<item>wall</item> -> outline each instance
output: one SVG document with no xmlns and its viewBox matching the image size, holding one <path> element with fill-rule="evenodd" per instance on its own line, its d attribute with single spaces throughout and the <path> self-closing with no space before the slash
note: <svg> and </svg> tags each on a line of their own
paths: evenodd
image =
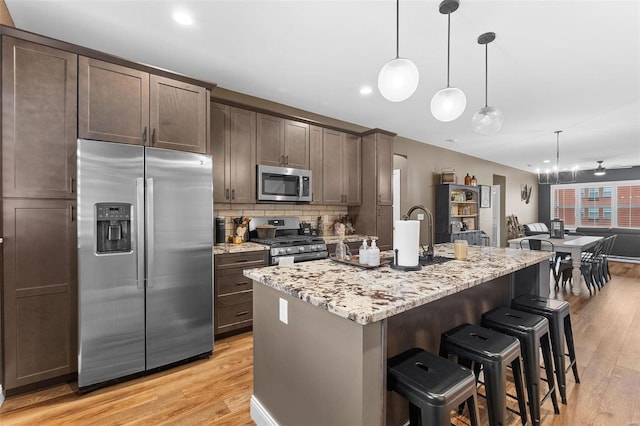
<svg viewBox="0 0 640 426">
<path fill-rule="evenodd" d="M 574 183 L 599 183 L 617 181 L 640 180 L 640 166 L 636 166 L 631 168 L 619 169 L 607 169 L 605 176 L 597 176 L 593 175 L 593 170 L 587 170 L 579 172 L 576 176 Z M 539 189 L 540 199 L 538 205 L 538 215 L 540 222 L 547 223 L 551 220 L 551 192 L 551 185 L 547 184 L 540 184 Z M 561 179 L 565 180 L 569 180 L 569 173 L 561 173 Z"/>
<path fill-rule="evenodd" d="M 0 0 L 0 24 L 7 26 L 14 27 L 15 25 L 4 0 Z"/>
<path fill-rule="evenodd" d="M 423 205 L 433 212 L 435 208 L 435 191 L 436 185 L 440 184 L 440 172 L 444 167 L 455 167 L 458 183 L 463 183 L 465 174 L 475 175 L 479 185 L 492 185 L 494 180 L 494 174 L 504 176 L 506 181 L 506 189 L 502 187 L 506 215 L 515 214 L 521 224 L 538 221 L 538 191 L 537 176 L 531 173 L 449 150 L 437 147 L 399 136 L 394 141 L 394 154 L 405 158 L 394 158 L 394 168 L 400 166 L 401 172 L 401 214 L 405 214 L 412 205 Z M 481 208 L 480 213 L 480 229 L 492 236 L 492 208 Z M 528 205 L 520 199 L 520 188 L 525 184 L 533 186 L 532 195 Z"/>
</svg>

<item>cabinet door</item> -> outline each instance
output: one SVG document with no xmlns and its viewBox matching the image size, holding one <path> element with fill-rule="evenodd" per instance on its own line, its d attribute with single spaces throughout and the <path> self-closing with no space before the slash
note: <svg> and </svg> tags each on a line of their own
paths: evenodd
<svg viewBox="0 0 640 426">
<path fill-rule="evenodd" d="M 144 144 L 150 139 L 149 118 L 149 74 L 141 71 L 81 56 L 79 60 L 78 126 L 80 138 L 140 145 Z"/>
<path fill-rule="evenodd" d="M 150 80 L 149 102 L 150 108 L 150 145 L 155 147 L 206 154 L 207 136 L 207 104 L 209 100 L 209 93 L 205 88 L 163 77 L 151 75 Z"/>
<path fill-rule="evenodd" d="M 309 149 L 310 143 L 309 128 L 308 124 L 285 119 L 285 159 L 284 163 L 286 167 L 302 169 L 309 169 Z"/>
<path fill-rule="evenodd" d="M 284 120 L 280 118 L 262 114 L 257 114 L 257 154 L 258 164 L 276 166 L 284 165 L 285 156 L 284 139 L 285 130 Z"/>
<path fill-rule="evenodd" d="M 361 137 L 346 134 L 344 143 L 343 183 L 345 194 L 345 200 L 348 205 L 359 205 L 361 201 Z"/>
<path fill-rule="evenodd" d="M 62 376 L 77 370 L 77 289 L 75 201 L 65 200 L 5 200 L 3 206 L 4 241 L 3 246 L 4 263 L 3 280 L 4 338 L 3 345 L 5 365 L 3 388 L 8 389 Z"/>
<path fill-rule="evenodd" d="M 389 206 L 393 204 L 392 181 L 393 171 L 393 138 L 390 136 L 382 134 L 378 134 L 377 137 L 376 149 L 377 171 L 377 204 Z"/>
<path fill-rule="evenodd" d="M 210 150 L 213 162 L 213 193 L 214 203 L 228 203 L 230 200 L 230 167 L 229 163 L 230 137 L 230 107 L 226 105 L 217 103 L 212 103 L 210 113 L 211 138 L 210 142 L 211 146 Z"/>
<path fill-rule="evenodd" d="M 323 131 L 323 171 L 322 175 L 323 181 L 323 194 L 324 204 L 341 204 L 344 202 L 343 181 L 343 135 L 341 132 L 325 129 Z"/>
<path fill-rule="evenodd" d="M 230 137 L 229 158 L 230 180 L 230 197 L 232 203 L 256 203 L 256 113 L 238 108 L 230 107 Z"/>
<path fill-rule="evenodd" d="M 377 233 L 378 239 L 377 244 L 380 250 L 391 250 L 393 245 L 393 206 L 379 206 L 377 209 Z"/>
<path fill-rule="evenodd" d="M 75 198 L 74 184 L 76 163 L 77 114 L 77 55 L 9 37 L 2 36 L 2 189 L 4 197 Z"/>
<path fill-rule="evenodd" d="M 323 201 L 323 145 L 322 135 L 323 131 L 321 127 L 315 126 L 310 126 L 310 169 L 312 173 L 312 199 L 311 204 L 321 204 Z"/>
</svg>

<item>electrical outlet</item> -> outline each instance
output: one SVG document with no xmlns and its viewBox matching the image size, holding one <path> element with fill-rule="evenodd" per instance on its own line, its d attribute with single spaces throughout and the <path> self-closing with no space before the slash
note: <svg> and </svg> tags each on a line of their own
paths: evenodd
<svg viewBox="0 0 640 426">
<path fill-rule="evenodd" d="M 288 301 L 282 298 L 279 298 L 279 320 L 285 324 L 288 324 Z"/>
<path fill-rule="evenodd" d="M 417 219 L 420 220 L 424 220 L 424 215 L 423 213 L 419 213 L 417 216 Z"/>
</svg>

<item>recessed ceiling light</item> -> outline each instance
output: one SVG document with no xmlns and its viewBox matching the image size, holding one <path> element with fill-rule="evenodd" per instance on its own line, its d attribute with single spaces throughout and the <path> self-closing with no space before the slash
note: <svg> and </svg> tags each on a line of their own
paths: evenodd
<svg viewBox="0 0 640 426">
<path fill-rule="evenodd" d="M 543 160 L 543 163 L 547 164 L 550 163 L 550 160 Z"/>
<path fill-rule="evenodd" d="M 369 86 L 364 86 L 360 88 L 360 94 L 364 95 L 368 95 L 372 93 L 372 88 Z"/>
<path fill-rule="evenodd" d="M 191 25 L 193 24 L 193 20 L 191 16 L 188 13 L 184 12 L 175 12 L 173 15 L 174 20 L 180 24 L 183 25 Z"/>
</svg>

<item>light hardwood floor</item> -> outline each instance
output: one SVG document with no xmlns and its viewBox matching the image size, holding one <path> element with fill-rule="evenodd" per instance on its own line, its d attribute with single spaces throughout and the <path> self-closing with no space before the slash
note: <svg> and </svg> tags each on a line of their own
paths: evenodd
<svg viewBox="0 0 640 426">
<path fill-rule="evenodd" d="M 81 396 L 75 395 L 76 383 L 55 386 L 39 391 L 8 398 L 0 408 L 0 425 L 119 425 L 123 424 L 156 425 L 170 424 L 189 425 L 251 425 L 249 402 L 252 392 L 252 334 L 246 333 L 216 342 L 214 355 L 209 359 L 196 362 L 146 377 L 119 384 Z M 615 276 L 602 290 L 592 297 L 576 297 L 561 291 L 556 297 L 563 298 L 571 303 L 572 318 L 581 383 L 576 385 L 570 372 L 568 376 L 568 404 L 560 406 L 560 414 L 554 416 L 550 400 L 542 406 L 542 425 L 640 425 L 640 265 L 615 263 L 611 265 Z M 509 416 L 509 425 L 519 425 L 519 419 L 514 415 Z M 467 424 L 467 420 L 460 416 L 454 423 L 461 425 Z"/>
</svg>

